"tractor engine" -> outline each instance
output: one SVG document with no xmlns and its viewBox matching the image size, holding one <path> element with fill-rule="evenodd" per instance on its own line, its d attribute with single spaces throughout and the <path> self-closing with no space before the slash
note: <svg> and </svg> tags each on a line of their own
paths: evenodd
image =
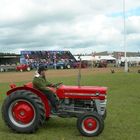
<svg viewBox="0 0 140 140">
<path fill-rule="evenodd" d="M 88 110 L 86 111 L 91 111 L 95 110 L 95 105 L 94 101 L 90 100 L 80 100 L 76 99 L 78 100 L 74 100 L 74 107 L 77 112 L 80 108 L 81 111 L 85 110 L 84 111 Z"/>
<path fill-rule="evenodd" d="M 107 93 L 107 89 L 106 87 L 92 86 L 69 86 L 61 85 L 56 91 L 56 93 L 60 100 L 60 110 L 71 116 L 76 115 L 73 117 L 77 117 L 77 115 L 79 115 L 83 113 L 92 112 L 96 112 L 101 116 L 105 115 L 106 109 Z"/>
<path fill-rule="evenodd" d="M 60 105 L 60 109 L 62 112 L 66 112 L 70 114 L 70 113 L 74 114 L 72 113 L 82 113 L 86 111 L 92 111 L 96 110 L 96 108 L 94 100 L 83 100 L 75 99 L 71 99 L 65 98 L 67 99 L 63 99 L 59 102 L 61 102 Z"/>
<path fill-rule="evenodd" d="M 61 99 L 60 102 L 60 109 L 64 114 L 64 112 L 71 116 L 74 116 L 75 118 L 75 114 L 78 115 L 76 114 L 80 114 L 84 112 L 91 112 L 95 111 L 99 113 L 101 116 L 104 115 L 106 108 L 106 100 L 101 101 L 99 100 L 100 101 L 94 100 L 83 100 L 75 99 L 71 99 L 65 98 L 67 99 Z"/>
</svg>

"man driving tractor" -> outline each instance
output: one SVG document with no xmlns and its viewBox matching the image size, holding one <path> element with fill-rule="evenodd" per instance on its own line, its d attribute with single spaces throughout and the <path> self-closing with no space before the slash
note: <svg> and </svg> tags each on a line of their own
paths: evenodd
<svg viewBox="0 0 140 140">
<path fill-rule="evenodd" d="M 21 133 L 33 133 L 46 121 L 51 117 L 51 114 L 59 117 L 68 118 L 73 117 L 77 118 L 77 127 L 79 131 L 82 135 L 90 137 L 100 135 L 104 128 L 104 120 L 106 117 L 106 113 L 107 91 L 107 87 L 91 86 L 73 86 L 69 85 L 67 86 L 60 83 L 54 85 L 47 81 L 45 77 L 45 68 L 40 66 L 34 78 L 32 84 L 31 82 L 23 85 L 23 86 L 16 87 L 16 85 L 12 86 L 10 90 L 8 90 L 6 94 L 7 96 L 3 103 L 1 113 L 2 113 L 2 117 L 6 125 L 14 131 Z M 58 87 L 56 89 L 47 87 Z M 59 105 L 57 98 L 55 97 L 59 97 Z M 48 100 L 49 100 L 51 104 L 48 104 Z M 39 91 L 35 89 L 39 89 Z M 41 95 L 44 94 L 44 96 Z"/>
<path fill-rule="evenodd" d="M 49 82 L 46 78 L 45 73 L 46 70 L 44 66 L 40 66 L 37 71 L 33 80 L 33 86 L 44 93 L 46 97 L 47 97 L 51 104 L 53 109 L 53 113 L 56 113 L 58 110 L 58 100 L 56 96 L 48 87 L 56 87 L 58 86 L 54 84 Z"/>
</svg>

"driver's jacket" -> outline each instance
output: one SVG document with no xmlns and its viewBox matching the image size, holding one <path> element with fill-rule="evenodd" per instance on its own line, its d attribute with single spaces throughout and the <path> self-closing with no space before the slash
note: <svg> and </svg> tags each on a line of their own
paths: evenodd
<svg viewBox="0 0 140 140">
<path fill-rule="evenodd" d="M 47 81 L 45 77 L 37 76 L 38 77 L 35 76 L 33 80 L 33 82 L 32 82 L 34 87 L 40 90 L 46 90 L 50 91 L 50 89 L 46 87 L 48 86 L 52 86 L 53 84 L 48 81 Z"/>
</svg>

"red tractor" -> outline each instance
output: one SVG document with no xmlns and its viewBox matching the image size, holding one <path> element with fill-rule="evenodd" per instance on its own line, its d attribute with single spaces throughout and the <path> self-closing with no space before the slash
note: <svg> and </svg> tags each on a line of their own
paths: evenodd
<svg viewBox="0 0 140 140">
<path fill-rule="evenodd" d="M 85 136 L 96 136 L 100 134 L 103 130 L 104 128 L 104 120 L 106 116 L 106 110 L 107 92 L 107 88 L 105 87 L 89 86 L 67 86 L 60 84 L 58 84 L 57 88 L 50 88 L 58 98 L 59 100 L 59 108 L 57 113 L 53 114 L 52 115 L 51 107 L 50 103 L 45 95 L 40 91 L 34 88 L 33 87 L 32 83 L 28 83 L 23 86 L 17 88 L 15 84 L 11 85 L 11 89 L 7 93 L 7 97 L 4 102 L 2 108 L 2 113 L 3 119 L 8 127 L 17 132 L 22 133 L 32 133 L 36 131 L 39 127 L 53 115 L 55 115 L 61 117 L 74 117 L 78 118 L 77 121 L 77 127 L 80 133 Z"/>
<path fill-rule="evenodd" d="M 16 69 L 16 70 L 21 72 L 26 71 L 31 71 L 31 69 L 29 65 L 25 64 L 21 64 L 17 66 Z"/>
</svg>

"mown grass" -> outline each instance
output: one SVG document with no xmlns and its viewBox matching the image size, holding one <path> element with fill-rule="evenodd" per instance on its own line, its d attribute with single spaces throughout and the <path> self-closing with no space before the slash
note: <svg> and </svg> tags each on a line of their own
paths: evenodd
<svg viewBox="0 0 140 140">
<path fill-rule="evenodd" d="M 74 118 L 69 118 L 65 119 L 61 118 L 52 118 L 47 122 L 45 123 L 43 127 L 38 130 L 35 134 L 17 134 L 8 129 L 1 118 L 1 113 L 0 116 L 0 139 L 3 140 L 26 140 L 30 139 L 35 140 L 94 140 L 139 140 L 140 138 L 140 74 L 136 73 L 117 73 L 113 74 L 109 73 L 104 73 L 100 74 L 95 74 L 84 76 L 82 78 L 81 84 L 84 85 L 92 85 L 107 86 L 108 88 L 108 99 L 107 108 L 108 112 L 107 117 L 105 121 L 105 127 L 103 133 L 97 137 L 88 138 L 86 137 L 81 136 L 76 128 L 76 119 Z M 74 77 L 59 77 L 55 78 L 51 78 L 50 80 L 54 82 L 58 82 L 62 81 L 64 84 L 69 85 L 75 85 L 76 83 L 76 78 Z M 7 91 L 8 87 L 8 83 L 1 83 L 0 86 L 0 92 L 2 93 L 0 96 L 0 103 L 2 103 L 5 97 L 4 93 Z M 23 84 L 25 82 L 20 82 L 22 83 L 16 83 L 19 85 Z"/>
</svg>

